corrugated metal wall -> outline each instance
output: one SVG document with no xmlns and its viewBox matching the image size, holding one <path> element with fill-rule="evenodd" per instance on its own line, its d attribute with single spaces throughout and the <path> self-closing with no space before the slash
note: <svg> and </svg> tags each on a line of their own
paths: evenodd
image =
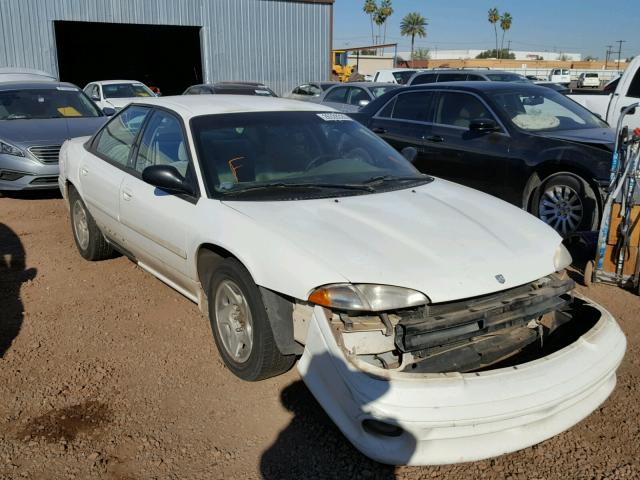
<svg viewBox="0 0 640 480">
<path fill-rule="evenodd" d="M 252 80 L 265 82 L 277 92 L 282 93 L 299 83 L 311 80 L 326 80 L 329 75 L 331 6 L 327 4 L 301 3 L 285 0 L 0 0 L 0 66 L 35 68 L 58 75 L 55 39 L 53 24 L 55 20 L 168 25 L 201 26 L 201 41 L 203 74 L 207 81 L 232 80 Z"/>
</svg>

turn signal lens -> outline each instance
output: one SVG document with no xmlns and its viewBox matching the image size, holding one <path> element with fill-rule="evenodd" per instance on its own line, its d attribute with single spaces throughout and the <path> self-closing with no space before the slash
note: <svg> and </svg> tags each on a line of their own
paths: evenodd
<svg viewBox="0 0 640 480">
<path fill-rule="evenodd" d="M 417 291 L 400 287 L 370 284 L 334 284 L 321 287 L 313 291 L 308 298 L 308 302 L 331 308 L 350 311 L 366 311 L 377 312 L 423 305 L 429 301 L 425 295 Z"/>
</svg>

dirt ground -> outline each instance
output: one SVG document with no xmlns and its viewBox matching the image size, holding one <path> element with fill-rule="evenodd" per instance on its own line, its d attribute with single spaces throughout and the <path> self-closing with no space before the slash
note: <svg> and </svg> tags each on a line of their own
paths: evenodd
<svg viewBox="0 0 640 480">
<path fill-rule="evenodd" d="M 213 479 L 224 478 L 309 479 L 339 478 L 419 479 L 426 478 L 467 479 L 489 478 L 522 479 L 617 479 L 640 478 L 640 298 L 615 287 L 600 285 L 578 289 L 605 305 L 617 317 L 630 342 L 614 393 L 595 413 L 569 431 L 526 450 L 482 462 L 440 467 L 391 467 L 378 464 L 359 454 L 333 425 L 301 381 L 295 368 L 283 376 L 258 383 L 243 383 L 227 371 L 217 354 L 208 324 L 195 305 L 124 258 L 90 264 L 76 252 L 63 200 L 51 195 L 30 195 L 17 198 L 0 198 L 0 479 Z"/>
</svg>

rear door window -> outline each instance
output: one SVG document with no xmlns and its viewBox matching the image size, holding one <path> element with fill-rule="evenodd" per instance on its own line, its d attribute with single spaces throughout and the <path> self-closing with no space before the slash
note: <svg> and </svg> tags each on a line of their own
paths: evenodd
<svg viewBox="0 0 640 480">
<path fill-rule="evenodd" d="M 328 92 L 325 97 L 325 101 L 328 102 L 343 103 L 347 103 L 347 95 L 349 88 L 347 87 L 338 87 Z"/>
<path fill-rule="evenodd" d="M 465 73 L 443 73 L 438 76 L 438 83 L 442 82 L 457 81 L 462 81 L 466 80 L 467 74 Z"/>
<path fill-rule="evenodd" d="M 132 106 L 127 108 L 115 117 L 103 128 L 94 144 L 95 153 L 102 158 L 110 162 L 123 167 L 128 165 L 129 157 L 137 136 L 149 112 L 149 108 L 136 106 Z"/>
<path fill-rule="evenodd" d="M 437 74 L 430 73 L 432 74 L 426 74 L 418 75 L 411 81 L 411 85 L 418 85 L 422 84 L 435 83 L 437 80 Z"/>
<path fill-rule="evenodd" d="M 393 109 L 392 118 L 400 120 L 406 120 L 424 122 L 429 122 L 431 118 L 430 114 L 433 96 L 433 92 L 425 91 L 420 92 L 410 92 L 401 94 L 396 97 L 395 105 Z"/>
</svg>

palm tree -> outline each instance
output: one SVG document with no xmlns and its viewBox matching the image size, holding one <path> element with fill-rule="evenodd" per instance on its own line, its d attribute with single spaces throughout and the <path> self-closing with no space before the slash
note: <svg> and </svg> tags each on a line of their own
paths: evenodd
<svg viewBox="0 0 640 480">
<path fill-rule="evenodd" d="M 378 15 L 384 26 L 383 40 L 382 43 L 386 43 L 386 33 L 387 21 L 389 17 L 393 14 L 394 10 L 393 11 L 391 0 L 382 0 L 381 4 L 379 8 L 379 12 Z M 384 47 L 382 50 L 382 54 L 384 54 Z"/>
<path fill-rule="evenodd" d="M 402 36 L 411 36 L 411 49 L 412 67 L 413 65 L 414 42 L 416 35 L 422 38 L 426 37 L 427 33 L 426 28 L 428 24 L 426 19 L 418 12 L 413 12 L 407 14 L 402 20 L 400 26 Z"/>
<path fill-rule="evenodd" d="M 370 18 L 371 29 L 372 37 L 372 43 L 375 43 L 374 36 L 373 24 L 373 20 L 374 16 L 378 10 L 378 7 L 375 0 L 365 0 L 363 10 Z"/>
<path fill-rule="evenodd" d="M 500 49 L 501 53 L 504 47 L 504 39 L 506 31 L 510 29 L 512 22 L 512 16 L 507 12 L 505 12 L 500 19 L 500 26 L 503 31 L 502 33 L 501 46 L 501 51 Z"/>
<path fill-rule="evenodd" d="M 497 58 L 499 58 L 498 49 L 498 41 L 497 28 L 496 23 L 501 19 L 498 9 L 495 7 L 488 10 L 488 19 L 489 23 L 493 25 L 494 29 L 495 39 L 495 46 Z"/>
</svg>

